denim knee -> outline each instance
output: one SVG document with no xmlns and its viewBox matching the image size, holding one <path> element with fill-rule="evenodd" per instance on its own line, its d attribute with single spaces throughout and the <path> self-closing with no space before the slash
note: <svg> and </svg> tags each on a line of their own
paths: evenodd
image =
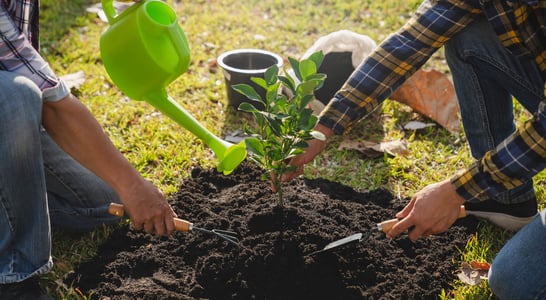
<svg viewBox="0 0 546 300">
<path fill-rule="evenodd" d="M 25 77 L 8 72 L 0 71 L 0 95 L 0 112 L 2 116 L 1 120 L 7 124 L 17 124 L 26 123 L 26 121 L 31 121 L 41 125 L 42 105 L 42 93 L 35 83 Z"/>
<path fill-rule="evenodd" d="M 31 81 L 24 77 L 8 72 L 0 71 L 0 142 L 0 152 L 2 156 L 0 160 L 0 183 L 2 194 L 0 198 L 0 252 L 0 283 L 17 282 L 36 274 L 47 272 L 52 268 L 49 218 L 47 212 L 46 188 L 43 173 L 43 164 L 40 139 L 42 108 L 42 95 L 38 87 Z"/>
<path fill-rule="evenodd" d="M 488 279 L 489 285 L 494 294 L 500 299 L 508 299 L 512 300 L 523 299 L 546 299 L 546 270 L 544 267 L 544 261 L 546 261 L 546 247 L 543 242 L 546 237 L 546 210 L 542 210 L 540 214 L 528 224 L 515 234 L 503 247 L 499 252 L 493 261 L 489 272 Z"/>
<path fill-rule="evenodd" d="M 495 295 L 501 299 L 505 299 L 507 295 L 504 295 L 504 291 L 513 289 L 513 287 L 509 286 L 510 282 L 511 282 L 510 278 L 511 276 L 509 272 L 501 271 L 496 270 L 504 270 L 505 267 L 501 261 L 497 258 L 496 258 L 490 268 L 488 275 L 488 284 L 491 289 Z"/>
</svg>

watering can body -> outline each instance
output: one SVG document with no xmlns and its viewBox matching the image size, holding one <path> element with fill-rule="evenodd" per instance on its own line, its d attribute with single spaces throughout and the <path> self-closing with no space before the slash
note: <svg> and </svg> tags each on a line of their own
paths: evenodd
<svg viewBox="0 0 546 300">
<path fill-rule="evenodd" d="M 134 4 L 118 15 L 113 6 L 113 0 L 102 0 L 102 6 L 110 24 L 109 28 L 101 35 L 100 44 L 101 57 L 106 70 L 111 78 L 122 92 L 134 100 L 145 100 L 148 94 L 162 90 L 188 69 L 190 61 L 190 53 L 188 43 L 185 34 L 178 24 L 176 15 L 172 8 L 160 0 L 144 0 Z"/>
</svg>

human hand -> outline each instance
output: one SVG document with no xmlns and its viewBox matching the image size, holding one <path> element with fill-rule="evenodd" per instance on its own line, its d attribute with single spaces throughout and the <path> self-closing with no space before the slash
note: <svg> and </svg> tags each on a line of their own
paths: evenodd
<svg viewBox="0 0 546 300">
<path fill-rule="evenodd" d="M 125 209 L 130 218 L 133 225 L 137 230 L 143 230 L 150 234 L 165 235 L 169 235 L 175 230 L 173 218 L 178 217 L 167 202 L 162 193 L 150 182 L 143 178 L 128 188 L 126 194 L 120 195 L 121 201 L 125 205 Z"/>
<path fill-rule="evenodd" d="M 415 241 L 421 236 L 425 237 L 431 234 L 437 234 L 448 230 L 458 218 L 460 213 L 461 205 L 466 201 L 457 194 L 455 188 L 448 179 L 441 182 L 429 185 L 414 195 L 408 205 L 400 212 L 395 216 L 402 221 L 394 225 L 391 230 L 387 233 L 387 237 L 392 238 L 411 228 L 408 235 L 410 240 Z"/>
<path fill-rule="evenodd" d="M 289 181 L 298 176 L 304 173 L 304 165 L 310 162 L 319 154 L 323 151 L 327 144 L 326 140 L 313 139 L 308 141 L 307 140 L 308 146 L 303 153 L 291 159 L 289 164 L 298 168 L 294 171 L 289 173 L 285 173 L 282 178 L 282 181 Z M 315 126 L 315 130 L 321 132 L 327 139 L 333 135 L 333 131 L 322 125 L 318 124 Z"/>
</svg>

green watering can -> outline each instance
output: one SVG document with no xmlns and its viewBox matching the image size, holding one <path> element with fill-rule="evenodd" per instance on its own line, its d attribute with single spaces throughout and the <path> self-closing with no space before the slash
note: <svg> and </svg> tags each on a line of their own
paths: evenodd
<svg viewBox="0 0 546 300">
<path fill-rule="evenodd" d="M 104 66 L 111 79 L 124 94 L 135 100 L 144 100 L 178 123 L 202 140 L 211 148 L 219 160 L 218 171 L 228 175 L 245 159 L 247 152 L 243 141 L 238 144 L 232 144 L 219 138 L 202 126 L 183 108 L 178 104 L 167 94 L 166 87 L 188 69 L 190 61 L 189 46 L 185 35 L 178 23 L 174 10 L 165 3 L 159 0 L 144 0 L 134 4 L 118 15 L 113 5 L 113 0 L 102 0 L 102 6 L 110 24 L 109 28 L 102 34 L 100 41 L 100 51 Z"/>
</svg>

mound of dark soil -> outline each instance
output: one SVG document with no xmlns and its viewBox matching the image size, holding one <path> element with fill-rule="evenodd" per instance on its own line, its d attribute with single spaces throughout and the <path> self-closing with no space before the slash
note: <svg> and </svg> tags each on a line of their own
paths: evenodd
<svg viewBox="0 0 546 300">
<path fill-rule="evenodd" d="M 260 181 L 260 171 L 244 164 L 231 175 L 225 176 L 213 170 L 196 169 L 170 201 L 180 217 L 194 222 L 195 226 L 236 231 L 240 237 L 240 248 L 221 239 L 197 232 L 177 233 L 170 237 L 156 237 L 124 227 L 116 230 L 100 249 L 96 258 L 79 266 L 65 281 L 87 293 L 92 293 L 96 299 L 182 299 L 436 299 L 442 289 L 449 289 L 456 270 L 452 260 L 459 258 L 459 249 L 463 248 L 478 223 L 472 218 L 461 219 L 447 233 L 412 242 L 404 235 L 392 240 L 377 231 L 369 239 L 348 244 L 331 251 L 309 256 L 305 255 L 322 248 L 328 243 L 358 232 L 367 233 L 377 222 L 392 218 L 408 200 L 398 200 L 385 190 L 360 193 L 349 187 L 329 181 L 296 179 L 284 187 L 285 205 L 283 209 L 276 208 L 276 195 L 272 194 L 268 182 Z"/>
</svg>

